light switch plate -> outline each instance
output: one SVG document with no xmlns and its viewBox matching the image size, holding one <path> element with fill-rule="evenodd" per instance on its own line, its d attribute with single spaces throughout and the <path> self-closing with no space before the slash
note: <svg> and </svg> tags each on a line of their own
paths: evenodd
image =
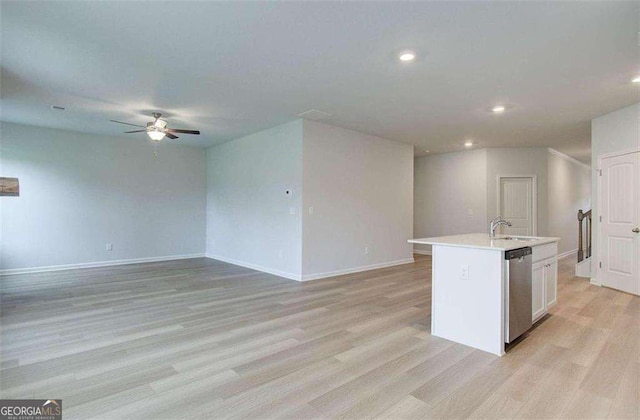
<svg viewBox="0 0 640 420">
<path fill-rule="evenodd" d="M 460 271 L 460 279 L 463 280 L 468 280 L 469 276 L 469 265 L 462 265 Z"/>
</svg>

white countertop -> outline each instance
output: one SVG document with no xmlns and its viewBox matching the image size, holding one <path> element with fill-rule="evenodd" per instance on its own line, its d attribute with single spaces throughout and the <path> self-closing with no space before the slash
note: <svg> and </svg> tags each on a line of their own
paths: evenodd
<svg viewBox="0 0 640 420">
<path fill-rule="evenodd" d="M 438 237 L 410 239 L 409 243 L 456 247 L 475 248 L 501 251 L 505 251 L 525 247 L 532 247 L 549 243 L 558 242 L 561 238 L 551 237 L 527 237 L 512 235 L 496 235 L 496 238 L 491 239 L 488 233 L 473 233 L 471 234 L 464 234 Z M 505 240 L 506 236 L 510 237 L 529 238 L 534 240 L 527 241 Z"/>
</svg>

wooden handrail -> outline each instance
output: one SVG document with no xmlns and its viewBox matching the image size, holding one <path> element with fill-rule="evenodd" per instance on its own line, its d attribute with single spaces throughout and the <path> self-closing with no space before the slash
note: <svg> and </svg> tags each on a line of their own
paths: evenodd
<svg viewBox="0 0 640 420">
<path fill-rule="evenodd" d="M 582 210 L 578 210 L 577 219 L 578 217 L 578 253 L 577 257 L 579 262 L 583 261 L 585 258 L 589 258 L 591 255 L 592 241 L 592 211 L 590 210 L 583 212 Z M 585 226 L 584 231 L 585 229 L 586 244 L 583 243 L 583 222 L 586 218 Z"/>
</svg>

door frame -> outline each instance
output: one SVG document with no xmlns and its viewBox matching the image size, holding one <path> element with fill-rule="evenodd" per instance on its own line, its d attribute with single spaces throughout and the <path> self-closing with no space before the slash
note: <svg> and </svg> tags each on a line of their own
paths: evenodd
<svg viewBox="0 0 640 420">
<path fill-rule="evenodd" d="M 636 153 L 640 153 L 640 147 L 614 152 L 604 153 L 598 156 L 596 173 L 597 181 L 596 186 L 597 202 L 597 206 L 595 215 L 597 226 L 598 237 L 596 242 L 597 246 L 596 251 L 597 255 L 591 255 L 597 257 L 592 260 L 592 274 L 594 266 L 596 275 L 595 280 L 591 277 L 591 283 L 598 286 L 602 286 L 602 270 L 599 263 L 601 258 L 602 242 L 602 224 L 600 221 L 602 205 L 603 205 L 602 188 L 602 161 L 605 159 Z"/>
<path fill-rule="evenodd" d="M 497 196 L 497 213 L 500 213 L 501 205 L 501 180 L 504 178 L 528 178 L 532 179 L 532 216 L 533 220 L 532 227 L 532 232 L 531 236 L 538 236 L 537 209 L 537 175 L 529 174 L 497 174 L 497 190 L 496 188 Z"/>
</svg>

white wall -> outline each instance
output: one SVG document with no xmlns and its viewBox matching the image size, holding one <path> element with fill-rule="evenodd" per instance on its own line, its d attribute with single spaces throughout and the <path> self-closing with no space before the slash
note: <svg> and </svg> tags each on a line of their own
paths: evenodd
<svg viewBox="0 0 640 420">
<path fill-rule="evenodd" d="M 157 144 L 158 157 L 154 156 L 154 146 L 141 135 L 118 138 L 7 123 L 2 123 L 0 135 L 0 176 L 18 177 L 20 182 L 20 197 L 0 197 L 0 268 L 4 270 L 146 258 L 203 254 L 205 247 L 205 152 L 201 149 L 175 145 L 164 142 Z M 105 251 L 105 243 L 113 243 L 113 251 Z"/>
<path fill-rule="evenodd" d="M 580 164 L 553 154 L 546 148 L 495 148 L 417 157 L 415 161 L 415 206 L 414 237 L 425 237 L 474 232 L 488 232 L 489 220 L 497 215 L 498 175 L 535 175 L 537 182 L 537 235 L 560 237 L 560 253 L 577 249 L 577 228 L 576 213 L 579 208 L 588 209 L 590 201 L 589 170 Z M 430 251 L 428 246 L 415 245 L 417 251 Z"/>
<path fill-rule="evenodd" d="M 537 236 L 548 236 L 547 197 L 547 164 L 548 152 L 547 148 L 538 147 L 536 148 L 493 148 L 487 150 L 487 180 L 488 184 L 487 213 L 486 225 L 488 226 L 489 221 L 498 215 L 498 192 L 497 175 L 535 175 L 537 187 Z M 489 231 L 487 226 L 484 231 Z"/>
<path fill-rule="evenodd" d="M 550 235 L 562 238 L 559 244 L 559 254 L 575 251 L 578 247 L 578 230 L 577 211 L 581 209 L 587 212 L 591 207 L 591 170 L 588 166 L 573 161 L 554 151 L 550 151 L 548 159 L 548 230 Z"/>
<path fill-rule="evenodd" d="M 598 160 L 601 155 L 629 150 L 636 150 L 640 149 L 640 103 L 639 103 L 605 115 L 592 120 L 592 168 L 599 169 Z M 596 171 L 592 171 L 592 205 L 593 211 L 592 216 L 595 221 L 599 217 L 598 204 L 598 184 L 599 178 Z M 592 253 L 594 262 L 599 261 L 598 236 L 598 230 L 594 229 Z M 597 281 L 597 277 L 596 273 L 592 273 L 592 277 Z M 591 266 L 597 266 L 596 263 Z"/>
<path fill-rule="evenodd" d="M 470 151 L 415 157 L 414 206 L 414 237 L 428 237 L 475 232 L 485 232 L 487 228 L 487 149 Z M 415 245 L 415 250 L 430 251 L 430 245 Z"/>
<path fill-rule="evenodd" d="M 302 200 L 302 121 L 298 120 L 207 149 L 207 256 L 296 279 L 301 277 L 302 232 L 300 211 Z M 288 188 L 292 193 L 289 197 L 284 193 Z"/>
<path fill-rule="evenodd" d="M 412 237 L 413 213 L 413 146 L 312 121 L 304 120 L 303 162 L 303 272 L 305 280 L 367 267 L 412 261 L 412 247 L 406 241 Z M 309 214 L 309 207 L 313 207 L 313 214 Z"/>
</svg>

